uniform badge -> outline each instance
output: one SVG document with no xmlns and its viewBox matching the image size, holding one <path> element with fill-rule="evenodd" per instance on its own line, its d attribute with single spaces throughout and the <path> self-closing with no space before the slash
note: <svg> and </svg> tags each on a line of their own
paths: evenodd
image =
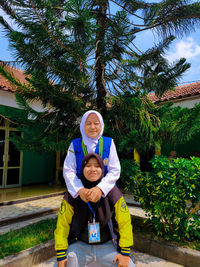
<svg viewBox="0 0 200 267">
<path fill-rule="evenodd" d="M 109 165 L 108 164 L 108 158 L 104 158 L 104 160 L 103 161 L 105 166 Z"/>
<path fill-rule="evenodd" d="M 121 206 L 120 210 L 125 213 L 128 212 L 128 208 L 126 203 L 124 199 L 123 201 L 122 199 Z"/>
<path fill-rule="evenodd" d="M 66 205 L 64 201 L 63 200 L 59 209 L 59 213 L 61 214 L 65 214 L 64 213 L 66 209 Z"/>
</svg>

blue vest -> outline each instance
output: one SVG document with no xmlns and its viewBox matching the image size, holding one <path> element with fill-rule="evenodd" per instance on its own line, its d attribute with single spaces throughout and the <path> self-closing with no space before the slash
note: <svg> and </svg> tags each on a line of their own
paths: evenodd
<svg viewBox="0 0 200 267">
<path fill-rule="evenodd" d="M 80 179 L 81 169 L 81 164 L 84 157 L 84 153 L 82 147 L 82 138 L 78 138 L 73 140 L 72 141 L 74 150 L 76 158 L 77 170 L 77 175 Z M 107 169 L 108 160 L 110 152 L 111 142 L 112 142 L 112 138 L 103 136 L 103 149 L 102 158 L 104 161 L 104 176 L 108 172 Z M 96 147 L 95 152 L 95 153 L 99 154 L 99 141 Z"/>
</svg>

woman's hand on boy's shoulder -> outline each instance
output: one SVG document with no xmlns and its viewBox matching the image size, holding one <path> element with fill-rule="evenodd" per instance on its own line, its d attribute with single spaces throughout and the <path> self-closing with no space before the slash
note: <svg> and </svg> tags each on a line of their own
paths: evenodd
<svg viewBox="0 0 200 267">
<path fill-rule="evenodd" d="M 116 255 L 113 261 L 113 262 L 115 265 L 118 260 L 118 264 L 117 267 L 128 267 L 129 265 L 129 256 L 122 255 L 121 253 L 120 253 Z"/>
<path fill-rule="evenodd" d="M 67 259 L 60 261 L 57 262 L 57 267 L 67 267 Z"/>
<path fill-rule="evenodd" d="M 89 198 L 88 196 L 89 201 L 94 202 L 94 203 L 98 202 L 102 195 L 102 192 L 100 188 L 96 186 L 97 187 L 94 187 L 90 189 L 89 190 Z"/>
</svg>

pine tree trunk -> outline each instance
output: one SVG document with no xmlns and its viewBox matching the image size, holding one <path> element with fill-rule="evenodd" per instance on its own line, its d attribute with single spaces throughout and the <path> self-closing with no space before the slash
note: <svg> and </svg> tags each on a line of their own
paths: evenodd
<svg viewBox="0 0 200 267">
<path fill-rule="evenodd" d="M 109 1 L 105 0 L 104 1 L 100 1 L 99 8 L 97 16 L 97 21 L 98 29 L 96 37 L 97 48 L 96 53 L 96 64 L 95 75 L 97 91 L 97 108 L 102 112 L 100 113 L 104 116 L 106 112 L 106 103 L 105 99 L 106 93 L 105 85 L 104 81 L 105 63 L 104 55 L 105 51 L 104 45 L 104 41 L 106 29 L 106 21 L 107 23 L 106 13 L 108 6 L 108 2 Z"/>
</svg>

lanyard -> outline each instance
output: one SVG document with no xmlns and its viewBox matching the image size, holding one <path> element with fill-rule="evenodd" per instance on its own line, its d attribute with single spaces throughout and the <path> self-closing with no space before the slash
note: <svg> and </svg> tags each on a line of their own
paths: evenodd
<svg viewBox="0 0 200 267">
<path fill-rule="evenodd" d="M 99 144 L 99 151 L 98 152 L 101 158 L 102 158 L 103 152 L 103 137 L 101 136 L 98 142 Z M 82 142 L 82 149 L 85 157 L 88 153 L 87 148 L 85 144 L 83 143 L 83 139 Z"/>
<path fill-rule="evenodd" d="M 95 223 L 95 214 L 98 207 L 99 201 L 100 203 L 101 198 L 100 198 L 97 204 L 97 208 L 94 210 L 96 211 L 94 211 L 89 203 L 90 202 L 87 202 L 88 206 L 93 214 L 93 223 Z"/>
</svg>

